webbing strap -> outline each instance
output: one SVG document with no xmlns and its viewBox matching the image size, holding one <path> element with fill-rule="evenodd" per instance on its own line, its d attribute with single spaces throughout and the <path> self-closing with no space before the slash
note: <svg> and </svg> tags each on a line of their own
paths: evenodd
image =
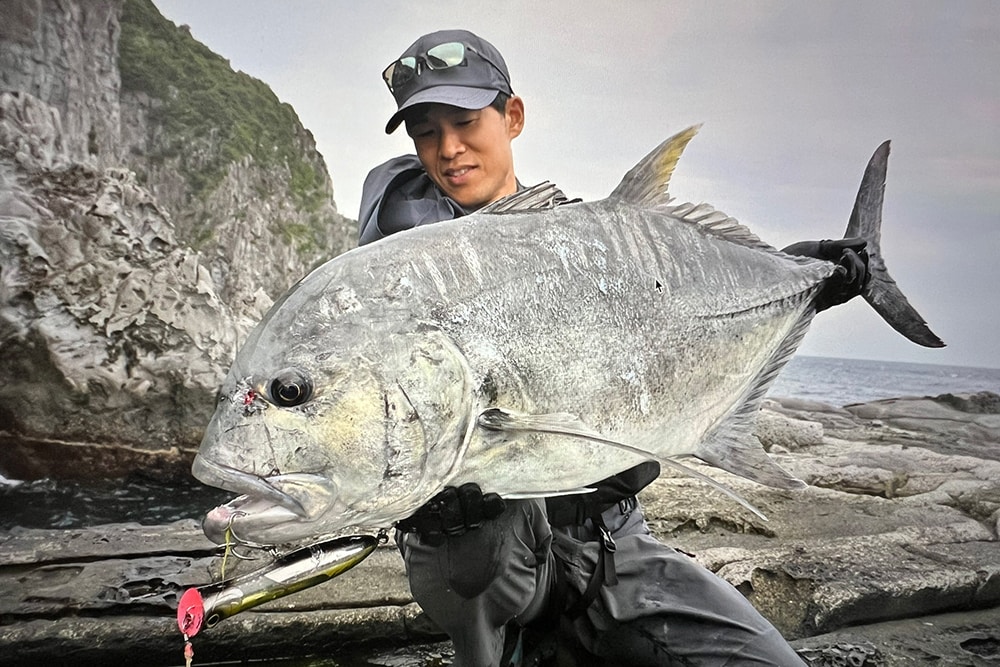
<svg viewBox="0 0 1000 667">
<path fill-rule="evenodd" d="M 569 617 L 574 618 L 582 614 L 596 600 L 601 585 L 616 586 L 618 581 L 615 565 L 614 555 L 617 547 L 610 532 L 606 526 L 601 515 L 597 514 L 591 519 L 600 532 L 601 547 L 595 568 L 581 597 L 566 612 Z"/>
</svg>

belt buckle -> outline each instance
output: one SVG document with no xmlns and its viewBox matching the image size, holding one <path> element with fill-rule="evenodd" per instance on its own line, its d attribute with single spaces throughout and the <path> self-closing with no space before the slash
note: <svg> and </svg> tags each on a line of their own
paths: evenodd
<svg viewBox="0 0 1000 667">
<path fill-rule="evenodd" d="M 603 549 L 610 553 L 614 553 L 617 547 L 611 533 L 606 526 L 601 525 L 599 528 Z"/>
</svg>

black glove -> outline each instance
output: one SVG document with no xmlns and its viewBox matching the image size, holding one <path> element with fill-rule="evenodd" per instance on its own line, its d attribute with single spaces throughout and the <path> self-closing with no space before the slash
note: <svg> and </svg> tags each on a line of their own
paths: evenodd
<svg viewBox="0 0 1000 667">
<path fill-rule="evenodd" d="M 839 240 L 805 241 L 793 244 L 783 249 L 784 253 L 811 257 L 836 263 L 835 272 L 825 282 L 815 301 L 817 313 L 832 306 L 841 304 L 861 294 L 866 286 L 870 277 L 868 265 L 869 259 L 866 249 L 866 240 L 859 238 L 847 238 Z"/>
<path fill-rule="evenodd" d="M 457 487 L 446 487 L 412 515 L 396 524 L 398 530 L 417 533 L 422 543 L 434 546 L 442 545 L 446 537 L 461 535 L 472 529 L 479 528 L 484 520 L 491 520 L 501 515 L 505 508 L 505 503 L 499 495 L 492 493 L 483 494 L 479 486 L 474 483 L 467 483 Z"/>
</svg>

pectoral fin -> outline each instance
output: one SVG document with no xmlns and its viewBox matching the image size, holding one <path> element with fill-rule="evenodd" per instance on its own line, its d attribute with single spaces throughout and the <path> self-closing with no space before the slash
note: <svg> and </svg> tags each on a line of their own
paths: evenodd
<svg viewBox="0 0 1000 667">
<path fill-rule="evenodd" d="M 544 433 L 574 437 L 598 444 L 609 446 L 652 460 L 692 478 L 698 479 L 728 496 L 763 520 L 768 520 L 764 514 L 735 492 L 719 482 L 695 470 L 672 459 L 660 457 L 649 451 L 607 438 L 596 432 L 574 415 L 567 413 L 556 413 L 536 415 L 519 414 L 500 408 L 490 408 L 479 414 L 478 425 L 484 429 L 511 433 L 522 432 Z"/>
<path fill-rule="evenodd" d="M 502 494 L 503 498 L 509 500 L 518 500 L 527 499 L 546 498 L 560 496 L 575 495 L 591 493 L 597 490 L 595 488 L 583 487 L 582 488 L 558 490 L 533 493 L 506 493 Z"/>
</svg>

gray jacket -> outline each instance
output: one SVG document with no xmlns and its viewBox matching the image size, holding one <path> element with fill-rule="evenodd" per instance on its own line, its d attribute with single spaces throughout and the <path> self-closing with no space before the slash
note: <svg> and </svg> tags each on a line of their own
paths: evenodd
<svg viewBox="0 0 1000 667">
<path fill-rule="evenodd" d="M 407 154 L 390 160 L 372 169 L 364 181 L 359 216 L 359 245 L 365 245 L 394 233 L 422 225 L 460 217 L 468 213 L 455 201 L 443 194 L 427 174 L 416 156 Z"/>
</svg>

